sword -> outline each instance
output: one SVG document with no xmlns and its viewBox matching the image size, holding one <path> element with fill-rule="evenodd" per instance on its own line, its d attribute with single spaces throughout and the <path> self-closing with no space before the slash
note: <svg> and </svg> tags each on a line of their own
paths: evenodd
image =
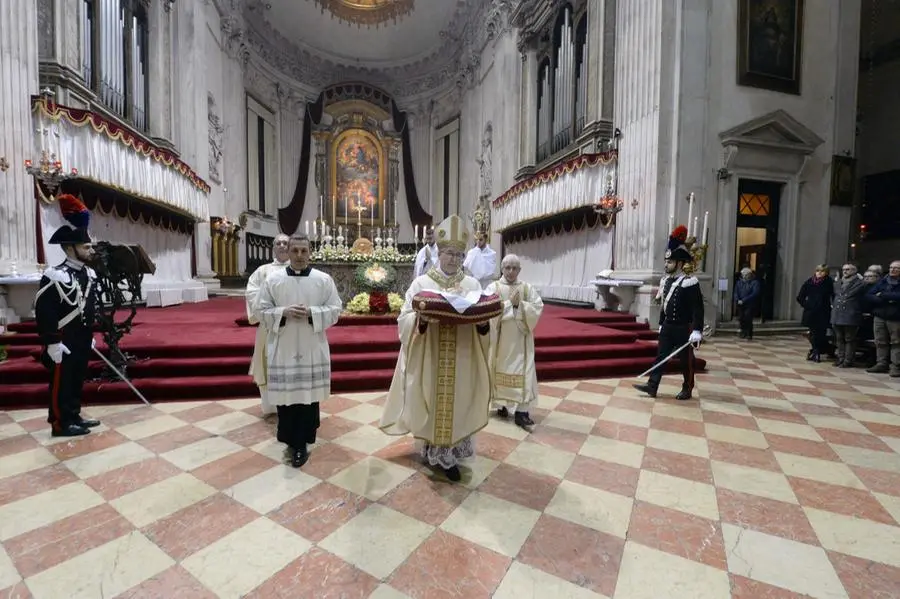
<svg viewBox="0 0 900 599">
<path fill-rule="evenodd" d="M 665 364 L 677 355 L 686 348 L 692 344 L 689 340 L 688 342 L 683 345 L 674 351 L 665 358 L 652 366 L 647 370 L 643 373 L 636 378 L 641 378 L 647 375 L 660 367 Z"/>
<path fill-rule="evenodd" d="M 120 379 L 128 385 L 131 389 L 147 406 L 152 405 L 144 396 L 124 375 L 121 371 L 114 366 L 109 359 L 105 356 L 94 346 L 92 349 Z"/>
</svg>

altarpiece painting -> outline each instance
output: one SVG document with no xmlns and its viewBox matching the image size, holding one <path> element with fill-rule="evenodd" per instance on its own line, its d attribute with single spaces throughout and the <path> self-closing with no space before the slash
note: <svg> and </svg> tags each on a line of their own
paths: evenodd
<svg viewBox="0 0 900 599">
<path fill-rule="evenodd" d="M 330 170 L 332 177 L 331 183 L 333 210 L 336 222 L 350 224 L 358 222 L 382 224 L 384 220 L 385 174 L 384 150 L 380 141 L 369 131 L 357 128 L 345 130 L 337 136 L 331 145 Z"/>
</svg>

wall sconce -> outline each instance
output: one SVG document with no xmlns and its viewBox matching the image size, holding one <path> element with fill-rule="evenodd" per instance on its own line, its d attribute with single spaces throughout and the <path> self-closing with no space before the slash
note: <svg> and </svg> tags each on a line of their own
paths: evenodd
<svg viewBox="0 0 900 599">
<path fill-rule="evenodd" d="M 633 209 L 637 209 L 639 202 L 636 198 L 632 200 L 630 204 Z"/>
<path fill-rule="evenodd" d="M 0 156 L 0 172 L 4 173 L 9 169 L 10 165 L 6 157 L 4 156 Z"/>
</svg>

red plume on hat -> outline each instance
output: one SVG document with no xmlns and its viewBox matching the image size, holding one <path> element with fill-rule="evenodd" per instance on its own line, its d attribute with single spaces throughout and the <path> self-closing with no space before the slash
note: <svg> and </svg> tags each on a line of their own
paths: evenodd
<svg viewBox="0 0 900 599">
<path fill-rule="evenodd" d="M 671 237 L 683 243 L 687 240 L 688 232 L 687 227 L 683 225 L 679 225 L 679 226 L 675 228 L 671 234 Z"/>
<path fill-rule="evenodd" d="M 74 227 L 81 229 L 87 229 L 90 222 L 90 212 L 84 204 L 76 196 L 69 194 L 62 194 L 56 197 L 63 217 Z"/>
</svg>

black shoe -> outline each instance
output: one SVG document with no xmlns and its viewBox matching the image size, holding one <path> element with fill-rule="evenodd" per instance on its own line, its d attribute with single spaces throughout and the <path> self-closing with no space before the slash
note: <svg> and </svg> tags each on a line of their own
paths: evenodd
<svg viewBox="0 0 900 599">
<path fill-rule="evenodd" d="M 683 389 L 675 396 L 676 400 L 688 400 L 692 399 L 692 391 Z"/>
<path fill-rule="evenodd" d="M 101 422 L 99 420 L 89 419 L 79 419 L 76 424 L 84 428 L 94 428 L 100 426 Z"/>
<path fill-rule="evenodd" d="M 514 419 L 514 424 L 526 430 L 530 430 L 529 427 L 535 426 L 535 423 L 527 412 L 515 412 Z"/>
<path fill-rule="evenodd" d="M 739 337 L 740 339 L 744 339 L 747 338 L 747 335 L 744 331 L 740 332 Z"/>
<path fill-rule="evenodd" d="M 637 390 L 647 395 L 652 398 L 655 398 L 657 395 L 657 390 L 646 384 L 634 384 L 633 387 Z"/>
<path fill-rule="evenodd" d="M 309 458 L 309 454 L 307 449 L 304 446 L 302 449 L 298 449 L 294 448 L 291 449 L 291 466 L 295 468 L 300 468 L 307 462 Z"/>
<path fill-rule="evenodd" d="M 501 407 L 497 409 L 497 416 L 503 418 L 507 418 L 509 417 L 509 413 L 507 408 L 505 407 Z"/>
<path fill-rule="evenodd" d="M 813 352 L 810 359 L 814 362 L 816 363 L 820 363 L 821 361 L 821 357 L 819 353 L 817 352 Z"/>
<path fill-rule="evenodd" d="M 445 474 L 450 481 L 455 482 L 459 482 L 461 479 L 461 473 L 457 465 L 452 467 L 444 469 Z"/>
<path fill-rule="evenodd" d="M 810 349 L 807 355 L 807 358 L 806 358 L 808 361 L 812 361 L 815 351 L 814 349 Z"/>
<path fill-rule="evenodd" d="M 869 373 L 889 373 L 889 368 L 887 365 L 877 364 L 865 370 Z"/>
<path fill-rule="evenodd" d="M 54 437 L 73 437 L 86 435 L 91 432 L 88 428 L 75 424 L 71 424 L 69 425 L 52 429 L 51 435 Z"/>
</svg>

